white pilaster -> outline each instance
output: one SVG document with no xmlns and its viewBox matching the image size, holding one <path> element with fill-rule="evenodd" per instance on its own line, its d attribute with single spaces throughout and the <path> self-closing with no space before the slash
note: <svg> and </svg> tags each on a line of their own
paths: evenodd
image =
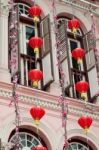
<svg viewBox="0 0 99 150">
<path fill-rule="evenodd" d="M 0 81 L 5 82 L 10 82 L 10 74 L 8 68 L 8 17 L 9 9 L 7 3 L 6 4 L 2 3 L 1 5 L 0 3 Z"/>
</svg>

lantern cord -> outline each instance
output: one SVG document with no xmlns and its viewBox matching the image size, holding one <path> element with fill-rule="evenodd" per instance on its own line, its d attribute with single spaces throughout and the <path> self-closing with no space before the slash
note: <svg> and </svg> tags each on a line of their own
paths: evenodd
<svg viewBox="0 0 99 150">
<path fill-rule="evenodd" d="M 37 26 L 37 22 L 36 21 L 34 22 L 35 26 L 35 37 L 39 36 L 38 35 Z"/>
<path fill-rule="evenodd" d="M 52 0 L 52 8 L 53 16 L 54 26 L 54 30 L 56 37 L 56 50 L 57 56 L 58 68 L 60 76 L 60 80 L 61 92 L 62 92 L 61 97 L 61 107 L 62 111 L 61 109 L 62 115 L 62 127 L 64 128 L 64 132 L 65 146 L 66 147 L 68 146 L 67 135 L 67 128 L 66 130 L 67 123 L 66 125 L 67 121 L 67 118 L 68 106 L 66 102 L 65 101 L 65 95 L 64 80 L 64 75 L 61 62 L 61 56 L 62 48 L 61 46 L 59 37 L 60 37 L 58 29 L 58 22 L 56 12 L 56 0 Z"/>
<path fill-rule="evenodd" d="M 36 21 L 34 22 L 35 28 L 35 37 L 39 36 L 38 35 L 37 26 L 37 22 Z M 35 53 L 35 68 L 37 68 L 37 55 L 39 54 Z"/>
<path fill-rule="evenodd" d="M 37 125 L 37 133 L 38 139 L 40 142 L 41 143 L 42 143 L 41 140 L 39 132 L 39 125 Z"/>
<path fill-rule="evenodd" d="M 35 6 L 35 0 L 32 0 L 34 3 Z"/>
<path fill-rule="evenodd" d="M 82 80 L 82 76 L 81 69 L 81 63 L 80 65 L 79 63 L 78 68 L 80 72 L 80 73 L 79 77 L 81 81 Z"/>
</svg>

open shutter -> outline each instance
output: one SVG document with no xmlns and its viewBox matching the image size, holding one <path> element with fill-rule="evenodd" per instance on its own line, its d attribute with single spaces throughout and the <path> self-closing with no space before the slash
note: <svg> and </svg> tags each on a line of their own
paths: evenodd
<svg viewBox="0 0 99 150">
<path fill-rule="evenodd" d="M 53 81 L 53 74 L 52 61 L 51 50 L 52 52 L 51 42 L 50 27 L 50 22 L 49 15 L 45 17 L 41 22 L 40 26 L 41 36 L 43 40 L 43 45 L 41 49 L 41 53 L 42 67 L 44 77 L 43 80 L 43 85 L 44 87 L 49 84 Z"/>
<path fill-rule="evenodd" d="M 10 12 L 9 19 L 9 38 L 10 36 L 9 43 L 9 47 L 10 59 L 9 57 L 10 61 L 10 66 L 11 74 L 12 78 L 18 71 L 18 57 L 19 59 L 18 55 L 19 56 L 18 48 L 19 50 L 18 45 L 18 28 L 19 30 L 18 25 L 19 20 L 18 22 L 19 18 L 18 13 L 18 7 L 16 4 L 13 9 L 14 9 L 14 10 Z"/>
<path fill-rule="evenodd" d="M 88 78 L 90 87 L 90 90 L 91 98 L 95 96 L 95 95 L 99 89 L 98 83 L 97 80 L 97 73 L 96 64 L 95 51 L 96 43 L 94 39 L 93 40 L 93 35 L 92 31 L 89 31 L 88 33 L 84 35 L 83 39 L 84 47 L 86 53 L 85 55 L 86 65 L 86 69 L 88 74 Z"/>
<path fill-rule="evenodd" d="M 70 86 L 70 71 L 68 63 L 68 57 L 69 59 L 68 54 L 68 45 L 67 30 L 67 23 L 65 19 L 59 26 L 58 28 L 59 36 L 60 43 L 61 47 L 61 53 L 62 51 L 61 56 L 61 61 L 62 67 L 64 74 L 64 82 L 65 88 L 71 87 Z"/>
</svg>

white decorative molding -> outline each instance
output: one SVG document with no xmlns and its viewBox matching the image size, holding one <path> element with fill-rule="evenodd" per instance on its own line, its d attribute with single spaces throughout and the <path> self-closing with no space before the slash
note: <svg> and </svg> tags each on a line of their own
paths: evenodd
<svg viewBox="0 0 99 150">
<path fill-rule="evenodd" d="M 9 12 L 9 5 L 1 3 L 0 6 L 0 14 L 6 16 L 8 16 Z"/>
<path fill-rule="evenodd" d="M 30 95 L 23 94 L 23 92 L 19 94 L 19 97 L 20 101 L 25 103 L 26 104 L 37 105 L 45 107 L 45 108 L 57 111 L 61 110 L 61 104 L 58 103 L 58 101 L 52 101 L 46 98 L 46 99 L 42 97 L 28 96 Z M 88 105 L 85 105 L 84 102 L 82 106 L 78 105 L 77 107 L 77 103 L 75 100 L 73 104 L 70 102 L 68 106 L 68 113 L 71 114 L 76 114 L 74 115 L 79 116 L 87 114 L 89 115 L 96 120 L 98 120 L 99 122 L 99 114 L 97 110 L 96 111 L 94 103 L 93 105 L 89 103 Z M 0 88 L 0 96 L 5 98 L 6 100 L 7 98 L 10 99 L 12 95 L 12 91 L 10 91 Z M 81 103 L 82 105 L 82 102 L 78 102 Z"/>
<path fill-rule="evenodd" d="M 79 1 L 75 0 L 60 0 L 58 1 L 65 3 L 63 4 L 68 4 L 75 7 L 76 8 L 83 9 L 83 10 L 91 12 L 95 14 L 95 15 L 99 15 L 99 12 L 96 10 L 99 9 L 99 5 L 97 4 L 92 3 L 87 1 L 88 0 L 77 0 Z"/>
</svg>

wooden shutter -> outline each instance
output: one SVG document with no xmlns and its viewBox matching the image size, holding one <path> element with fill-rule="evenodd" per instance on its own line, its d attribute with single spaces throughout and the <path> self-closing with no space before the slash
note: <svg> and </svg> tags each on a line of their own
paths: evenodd
<svg viewBox="0 0 99 150">
<path fill-rule="evenodd" d="M 61 61 L 62 67 L 64 74 L 64 83 L 65 81 L 64 85 L 65 83 L 65 88 L 69 87 L 70 85 L 70 71 L 69 64 L 68 64 L 69 62 L 68 58 L 69 60 L 68 53 L 68 45 L 67 30 L 67 23 L 65 19 L 59 26 L 58 30 L 59 34 L 59 37 L 61 49 Z"/>
<path fill-rule="evenodd" d="M 1 150 L 1 138 L 0 140 L 0 150 Z"/>
<path fill-rule="evenodd" d="M 9 56 L 10 62 L 10 66 L 11 74 L 12 78 L 18 71 L 18 65 L 19 53 L 18 48 L 19 50 L 18 44 L 19 46 L 18 41 L 18 28 L 19 30 L 18 25 L 19 20 L 18 11 L 18 5 L 15 5 L 14 8 L 13 12 L 12 9 L 9 16 L 9 50 L 10 58 Z M 13 45 L 15 46 L 12 46 Z"/>
<path fill-rule="evenodd" d="M 52 55 L 51 57 L 52 53 L 51 41 L 50 28 L 50 22 L 49 15 L 47 16 L 42 20 L 40 24 L 40 27 L 41 31 L 40 29 L 41 36 L 43 40 L 43 45 L 41 49 L 41 53 L 42 67 L 44 77 L 43 80 L 43 86 L 45 86 L 52 82 L 53 80 L 53 75 L 52 60 Z"/>
<path fill-rule="evenodd" d="M 84 49 L 86 53 L 85 55 L 86 67 L 87 72 L 88 76 L 89 83 L 90 87 L 90 91 L 91 97 L 95 96 L 95 95 L 99 89 L 98 83 L 97 80 L 97 73 L 96 62 L 95 53 L 96 41 L 94 40 L 92 31 L 89 31 L 88 33 L 84 35 L 83 40 L 84 45 Z"/>
</svg>

